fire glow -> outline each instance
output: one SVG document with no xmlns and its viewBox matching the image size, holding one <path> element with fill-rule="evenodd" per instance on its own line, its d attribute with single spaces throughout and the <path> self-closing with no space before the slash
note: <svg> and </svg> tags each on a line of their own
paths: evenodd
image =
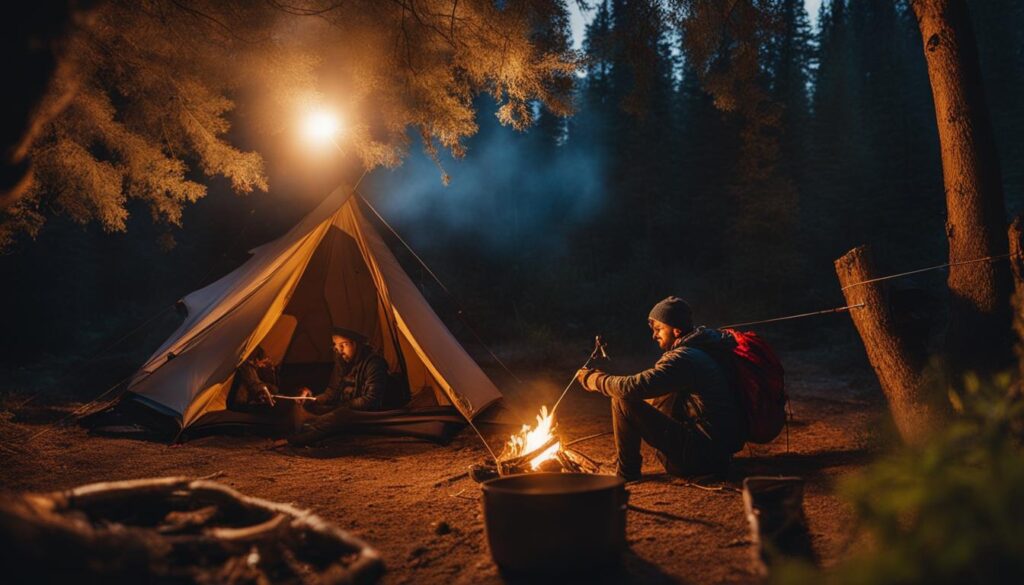
<svg viewBox="0 0 1024 585">
<path fill-rule="evenodd" d="M 548 412 L 546 406 L 542 406 L 540 413 L 536 416 L 537 423 L 534 427 L 524 424 L 521 430 L 510 437 L 505 449 L 506 456 L 502 459 L 510 459 L 527 455 L 541 449 L 555 439 L 554 431 L 555 427 L 553 413 Z M 529 464 L 532 470 L 537 470 L 546 461 L 555 457 L 561 448 L 560 441 L 556 441 L 530 460 Z"/>
</svg>

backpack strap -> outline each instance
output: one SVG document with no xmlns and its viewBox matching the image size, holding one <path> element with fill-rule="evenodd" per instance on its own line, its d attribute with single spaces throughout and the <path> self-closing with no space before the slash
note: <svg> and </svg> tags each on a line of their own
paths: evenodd
<svg viewBox="0 0 1024 585">
<path fill-rule="evenodd" d="M 677 345 L 686 345 L 688 341 L 689 341 L 705 331 L 707 327 L 702 325 L 702 326 L 695 327 L 692 331 L 681 338 L 677 341 Z"/>
</svg>

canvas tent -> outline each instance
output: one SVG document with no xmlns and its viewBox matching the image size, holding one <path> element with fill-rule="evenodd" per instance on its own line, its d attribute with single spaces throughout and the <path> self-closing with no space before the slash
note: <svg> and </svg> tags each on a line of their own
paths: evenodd
<svg viewBox="0 0 1024 585">
<path fill-rule="evenodd" d="M 237 367 L 259 345 L 284 369 L 321 365 L 328 369 L 332 359 L 330 332 L 335 326 L 358 331 L 385 357 L 392 372 L 405 374 L 413 397 L 408 410 L 381 415 L 381 424 L 417 424 L 427 420 L 473 419 L 502 397 L 499 391 L 440 320 L 359 208 L 358 197 L 350 188 L 340 187 L 285 235 L 253 250 L 251 258 L 237 269 L 209 285 L 186 296 L 181 302 L 188 313 L 184 322 L 131 378 L 125 395 L 175 419 L 183 432 L 220 424 L 259 424 L 258 416 L 229 410 L 226 403 Z"/>
</svg>

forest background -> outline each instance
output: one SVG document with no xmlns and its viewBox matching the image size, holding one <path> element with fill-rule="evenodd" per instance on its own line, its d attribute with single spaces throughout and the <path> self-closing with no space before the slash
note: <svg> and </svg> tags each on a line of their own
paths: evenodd
<svg viewBox="0 0 1024 585">
<path fill-rule="evenodd" d="M 651 304 L 671 293 L 689 298 L 701 323 L 720 325 L 842 305 L 832 261 L 857 244 L 871 244 L 884 274 L 940 264 L 946 260 L 945 207 L 935 117 L 918 27 L 907 4 L 888 0 L 825 1 L 812 28 L 802 0 L 775 1 L 772 19 L 757 31 L 760 99 L 756 111 L 713 100 L 685 58 L 677 27 L 623 0 L 598 3 L 583 42 L 588 64 L 577 80 L 575 116 L 563 119 L 539 108 L 537 124 L 522 134 L 498 123 L 490 97 L 479 98 L 479 133 L 468 140 L 466 158 L 434 160 L 415 150 L 402 167 L 368 174 L 359 188 L 445 283 L 448 293 L 394 240 L 392 247 L 454 332 L 486 361 L 478 336 L 512 365 L 587 355 L 589 338 L 600 332 L 615 346 L 650 349 L 645 317 Z M 208 196 L 186 209 L 180 230 L 153 224 L 139 203 L 124 234 L 54 216 L 35 240 L 24 238 L 0 256 L 0 274 L 12 275 L 0 292 L 6 312 L 0 346 L 0 374 L 23 389 L 48 388 L 89 397 L 132 371 L 181 321 L 172 309 L 176 300 L 243 263 L 248 250 L 284 232 L 341 181 L 355 182 L 361 172 L 332 152 L 297 154 L 293 145 L 248 134 L 240 122 L 231 140 L 266 154 L 271 193 L 234 196 L 227 181 L 212 181 Z M 1024 6 L 1010 0 L 975 0 L 970 3 L 1010 214 L 1024 210 L 1024 18 Z M 937 271 L 897 281 L 892 301 L 904 324 L 935 332 L 943 326 L 944 273 Z M 772 327 L 767 335 L 797 347 L 858 344 L 848 318 L 824 317 Z M 572 43 L 569 26 L 553 33 Z"/>
</svg>

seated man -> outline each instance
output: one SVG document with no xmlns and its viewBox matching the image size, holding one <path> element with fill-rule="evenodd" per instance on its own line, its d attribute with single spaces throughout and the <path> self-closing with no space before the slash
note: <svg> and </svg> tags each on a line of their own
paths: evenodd
<svg viewBox="0 0 1024 585">
<path fill-rule="evenodd" d="M 409 402 L 408 389 L 395 382 L 389 374 L 387 362 L 367 344 L 363 336 L 353 331 L 337 328 L 332 333 L 332 343 L 334 351 L 334 366 L 326 389 L 313 400 L 306 403 L 306 410 L 313 415 L 306 415 L 306 420 L 299 425 L 299 431 L 289 439 L 289 443 L 295 446 L 307 445 L 344 430 L 346 425 L 367 418 L 360 413 L 398 408 Z M 307 395 L 312 395 L 308 389 L 303 389 Z"/>
<path fill-rule="evenodd" d="M 630 481 L 641 477 L 641 438 L 653 447 L 658 458 L 670 474 L 691 476 L 725 472 L 732 454 L 742 448 L 745 432 L 738 398 L 730 384 L 731 373 L 714 358 L 716 354 L 727 355 L 735 343 L 731 337 L 711 329 L 694 331 L 690 306 L 680 297 L 668 297 L 653 307 L 648 319 L 653 338 L 664 352 L 653 367 L 630 376 L 609 375 L 598 370 L 579 370 L 577 377 L 583 387 L 611 398 L 612 423 L 617 451 L 616 474 Z"/>
<path fill-rule="evenodd" d="M 233 410 L 245 412 L 268 412 L 276 406 L 273 395 L 278 393 L 279 381 L 277 369 L 265 352 L 262 347 L 257 346 L 247 359 L 238 367 L 232 389 L 228 397 L 228 406 Z"/>
</svg>

